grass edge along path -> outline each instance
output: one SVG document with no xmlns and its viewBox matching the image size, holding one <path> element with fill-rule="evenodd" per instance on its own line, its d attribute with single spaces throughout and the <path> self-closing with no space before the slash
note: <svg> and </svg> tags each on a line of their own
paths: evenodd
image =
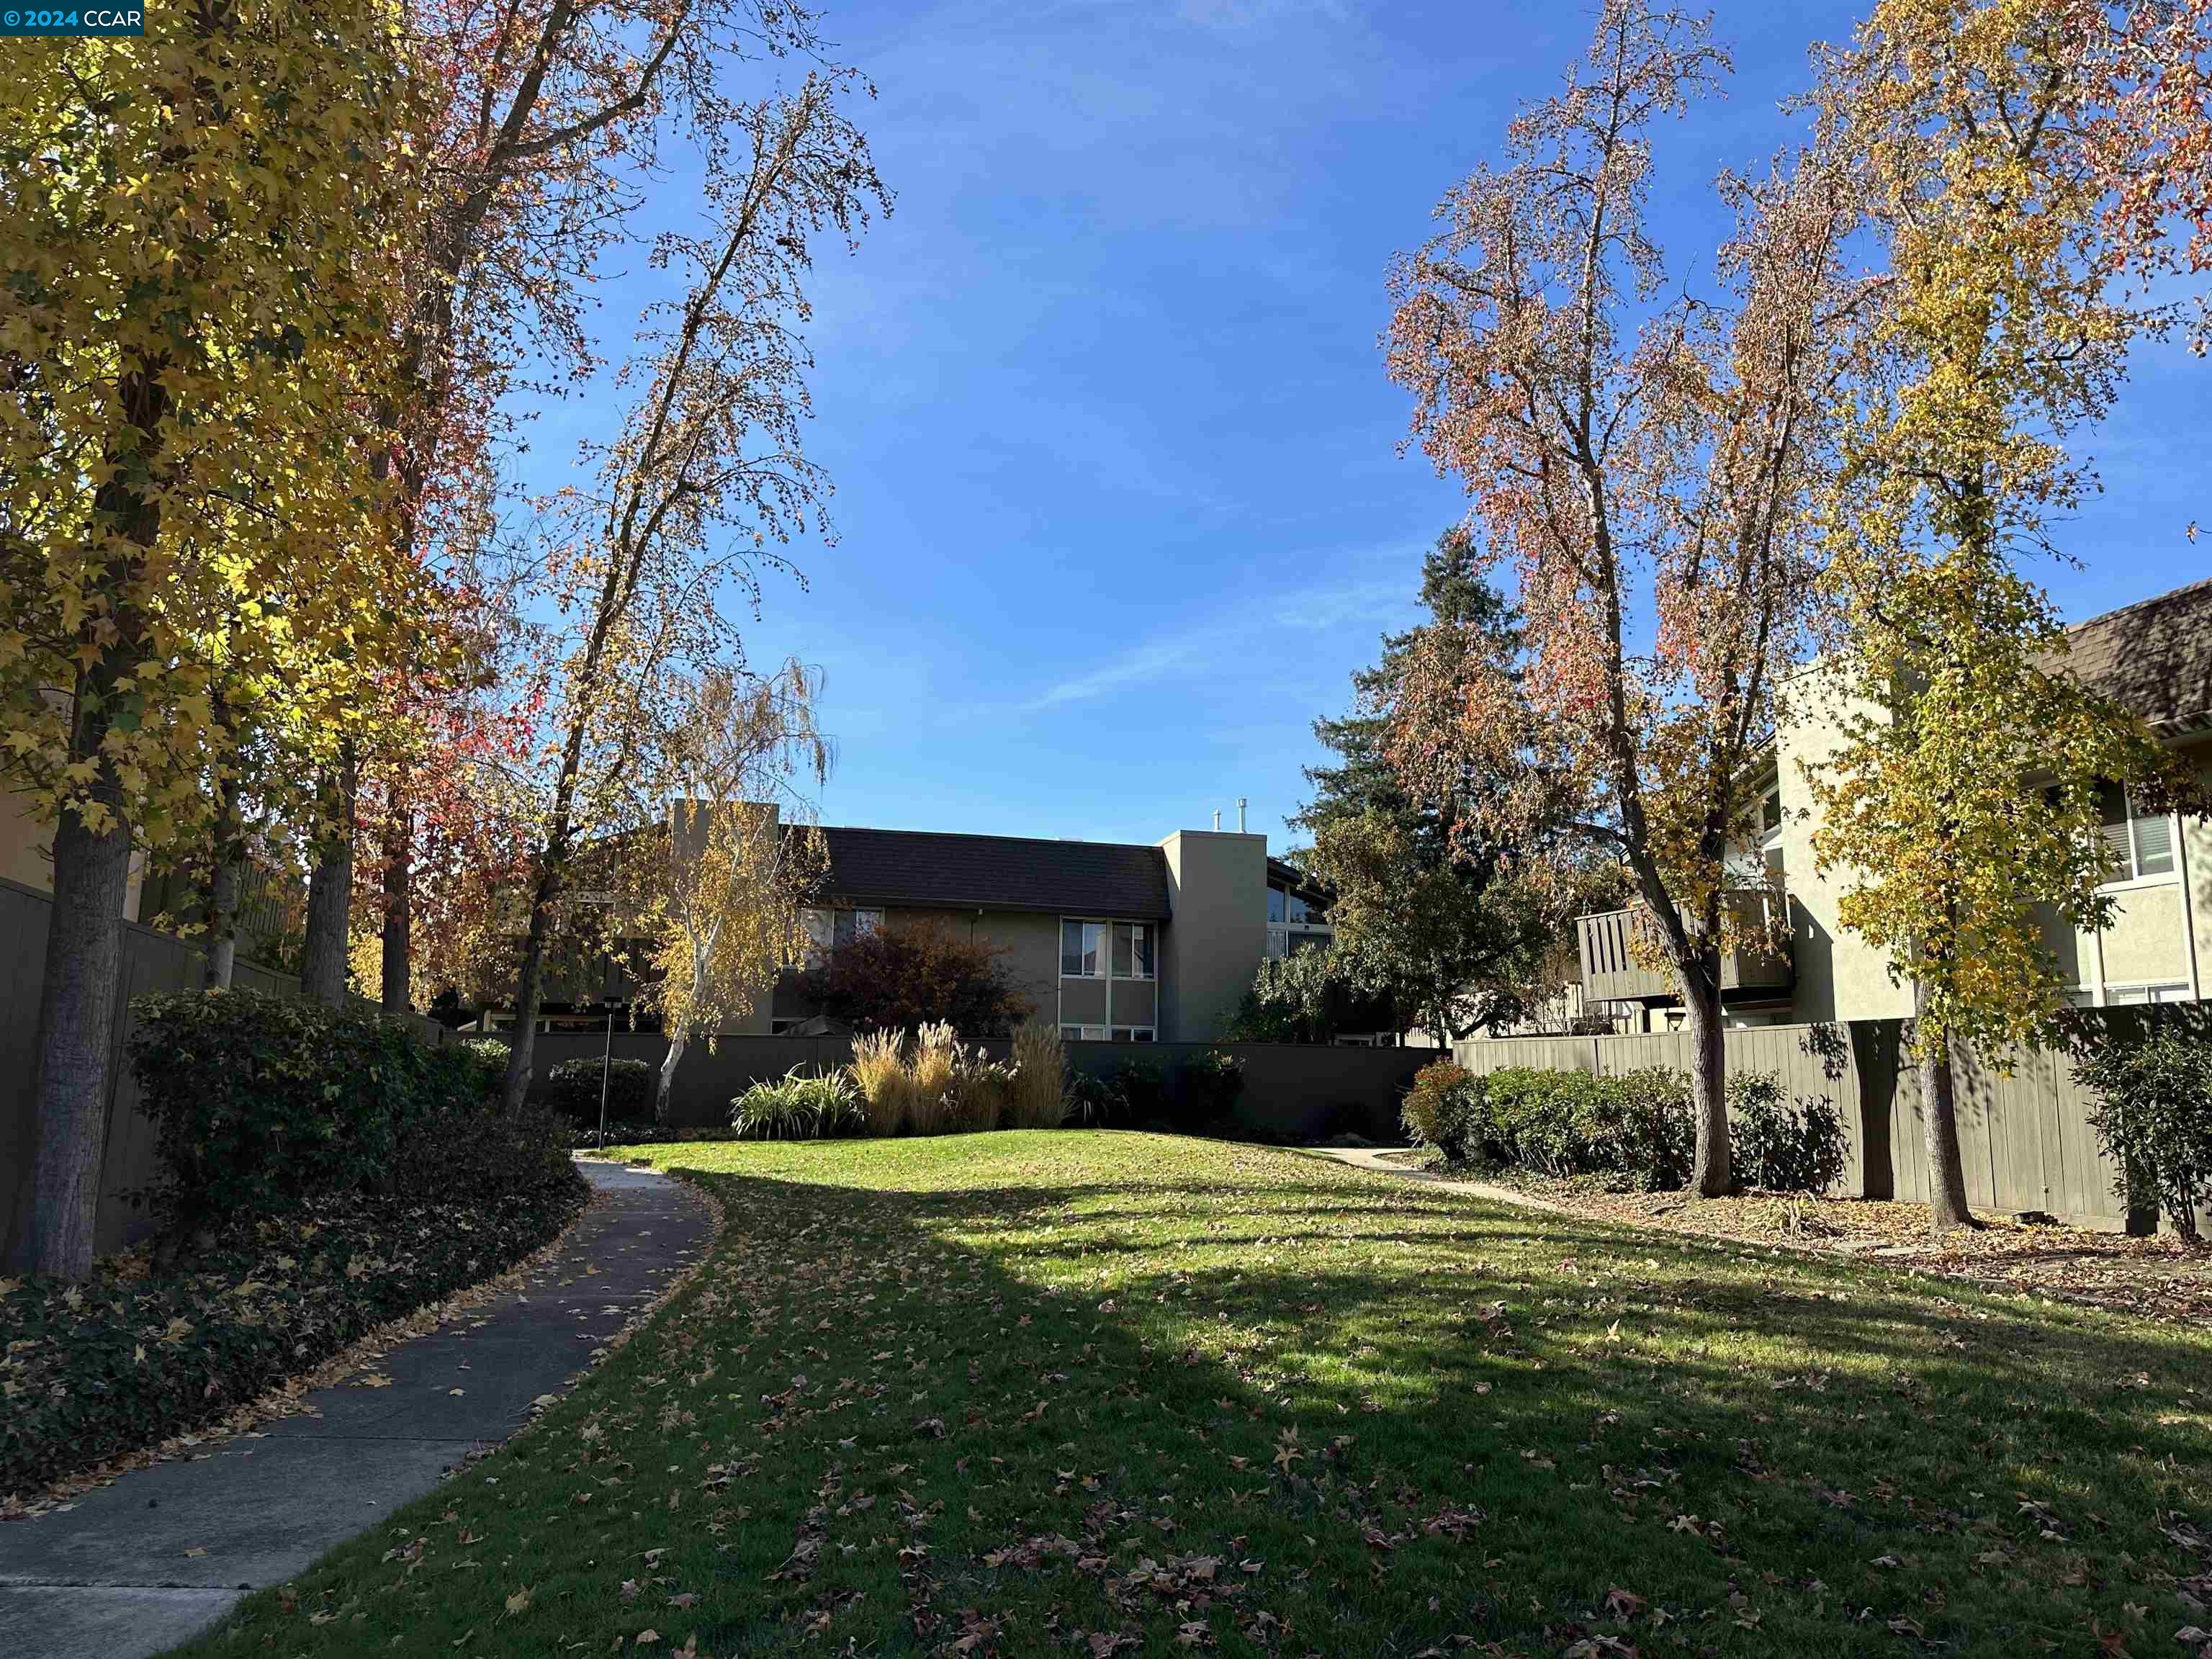
<svg viewBox="0 0 2212 1659">
<path fill-rule="evenodd" d="M 2172 1653 L 2212 1589 L 2212 1336 L 2089 1311 L 2024 1306 L 1887 1270 L 1504 1209 L 1281 1151 L 1136 1134 L 1060 1131 L 890 1143 L 665 1146 L 645 1157 L 712 1182 L 730 1214 L 709 1266 L 532 1433 L 280 1589 L 257 1595 L 194 1652 L 714 1655 L 795 1652 L 1395 1654 Z"/>
</svg>

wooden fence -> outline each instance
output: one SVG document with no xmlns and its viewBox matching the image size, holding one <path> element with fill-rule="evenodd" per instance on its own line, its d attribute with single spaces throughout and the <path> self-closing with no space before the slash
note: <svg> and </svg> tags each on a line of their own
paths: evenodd
<svg viewBox="0 0 2212 1659">
<path fill-rule="evenodd" d="M 0 1245 L 14 1245 L 19 1218 L 28 1216 L 36 1136 L 37 1062 L 46 951 L 52 906 L 48 894 L 0 878 L 0 1074 L 10 1096 L 0 1111 Z M 201 981 L 202 952 L 191 942 L 126 921 L 120 954 L 118 1018 L 111 1060 L 111 1085 L 94 1249 L 107 1254 L 143 1237 L 150 1225 L 144 1211 L 130 1205 L 122 1194 L 150 1184 L 158 1173 L 155 1127 L 144 1112 L 125 1057 L 134 1024 L 128 1012 L 133 1000 L 149 994 L 196 988 Z M 296 996 L 300 981 L 240 958 L 234 964 L 234 984 L 240 988 Z M 403 1018 L 428 1042 L 442 1042 L 447 1034 L 436 1022 L 410 1014 Z"/>
<path fill-rule="evenodd" d="M 1978 1207 L 2020 1212 L 2038 1212 L 2107 1227 L 2134 1222 L 2118 1190 L 2117 1169 L 2087 1121 L 2095 1099 L 2076 1082 L 2064 1053 L 2015 1050 L 1994 1061 L 1967 1055 L 1954 1061 L 1956 1111 L 1969 1200 Z M 1822 1025 L 1778 1025 L 1727 1030 L 1725 1058 L 1729 1072 L 1772 1071 L 1792 1097 L 1826 1095 L 1836 1105 L 1847 1134 L 1846 1170 L 1836 1190 L 1843 1195 L 1924 1202 L 1929 1193 L 1918 1071 L 1904 1046 L 1904 1022 L 1893 1019 Z M 1520 1066 L 1615 1075 L 1651 1066 L 1687 1071 L 1690 1038 L 1680 1033 L 1471 1040 L 1455 1045 L 1457 1063 L 1480 1073 Z M 2113 1009 L 2087 1017 L 2106 1025 L 2141 1020 L 2139 1011 Z"/>
</svg>

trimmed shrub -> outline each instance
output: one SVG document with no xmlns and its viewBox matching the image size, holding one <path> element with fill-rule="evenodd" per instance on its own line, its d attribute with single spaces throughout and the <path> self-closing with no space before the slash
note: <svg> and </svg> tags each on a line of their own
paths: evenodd
<svg viewBox="0 0 2212 1659">
<path fill-rule="evenodd" d="M 508 1044 L 503 1041 L 481 1037 L 447 1045 L 463 1056 L 475 1069 L 477 1088 L 489 1102 L 496 1099 L 502 1089 L 510 1052 Z"/>
<path fill-rule="evenodd" d="M 588 1189 L 568 1155 L 563 1126 L 541 1106 L 509 1116 L 493 1109 L 491 1058 L 457 1042 L 434 1048 L 374 1011 L 342 1011 L 235 989 L 142 999 L 131 1054 L 164 1170 L 153 1197 L 167 1232 L 151 1266 L 134 1256 L 100 1263 L 85 1287 L 33 1278 L 0 1291 L 0 1375 L 9 1406 L 0 1434 L 0 1491 L 47 1480 L 205 1424 L 316 1364 L 375 1326 L 498 1272 L 555 1237 L 581 1206 Z"/>
<path fill-rule="evenodd" d="M 1067 1062 L 1064 1046 L 1056 1026 L 1045 1021 L 1025 1022 L 1014 1034 L 1012 1049 L 1014 1075 L 1006 1121 L 1006 1127 L 1059 1128 L 1066 1120 Z"/>
<path fill-rule="evenodd" d="M 1438 1060 L 1421 1068 L 1401 1105 L 1401 1123 L 1414 1145 L 1432 1148 L 1452 1163 L 1465 1163 L 1477 1148 L 1469 1142 L 1484 1108 L 1484 1079 L 1449 1060 Z"/>
<path fill-rule="evenodd" d="M 1733 1159 L 1738 1176 L 1744 1183 L 1769 1190 L 1818 1194 L 1827 1190 L 1841 1179 L 1845 1165 L 1846 1150 L 1840 1116 L 1828 1097 L 1800 1097 L 1793 1102 L 1785 1098 L 1778 1074 L 1769 1071 L 1732 1073 L 1727 1085 Z"/>
<path fill-rule="evenodd" d="M 1678 1187 L 1688 1177 L 1693 1142 L 1687 1081 L 1680 1073 L 1653 1067 L 1621 1077 L 1601 1079 L 1584 1073 L 1508 1067 L 1487 1074 L 1481 1110 L 1474 1115 L 1468 1134 L 1471 1148 L 1489 1159 L 1556 1176 L 1596 1173 L 1627 1174 L 1650 1191 Z"/>
<path fill-rule="evenodd" d="M 2184 1238 L 2198 1238 L 2203 1213 L 2212 1204 L 2212 1044 L 2179 1030 L 2154 1027 L 2132 1038 L 2109 1036 L 2075 1065 L 2077 1078 L 2101 1097 L 2089 1119 L 2107 1153 L 2119 1165 L 2118 1195 L 2134 1210 L 2163 1210 Z"/>
<path fill-rule="evenodd" d="M 1165 1073 L 1160 1065 L 1153 1061 L 1133 1059 L 1118 1060 L 1106 1071 L 1103 1079 L 1109 1097 L 1118 1103 L 1118 1120 L 1139 1127 L 1167 1125 L 1170 1106 Z"/>
<path fill-rule="evenodd" d="M 657 1083 L 653 1065 L 642 1059 L 580 1056 L 558 1063 L 549 1070 L 544 1100 L 550 1109 L 574 1121 L 596 1126 L 599 1119 L 603 1068 L 605 1075 L 605 1115 L 609 1121 L 652 1121 Z"/>
<path fill-rule="evenodd" d="M 1189 1127 L 1201 1129 L 1218 1126 L 1230 1118 L 1246 1084 L 1243 1058 L 1220 1049 L 1211 1050 L 1182 1068 L 1181 1082 L 1184 1118 Z"/>
<path fill-rule="evenodd" d="M 1500 1161 L 1555 1176 L 1586 1173 L 1611 1167 L 1592 1139 L 1603 1137 L 1602 1085 L 1598 1079 L 1582 1073 L 1507 1067 L 1489 1073 L 1486 1080 L 1486 1121 L 1481 1128 L 1486 1146 Z"/>
<path fill-rule="evenodd" d="M 851 1075 L 843 1070 L 819 1075 L 805 1073 L 796 1065 L 781 1079 L 757 1081 L 732 1103 L 731 1127 L 742 1139 L 818 1139 L 861 1133 L 869 1127 L 866 1108 L 860 1090 Z"/>
<path fill-rule="evenodd" d="M 402 1025 L 370 1011 L 332 1011 L 301 1000 L 234 989 L 156 995 L 138 1000 L 130 1058 L 145 1110 L 156 1125 L 163 1179 L 148 1195 L 173 1235 L 195 1231 L 207 1217 L 267 1214 L 289 1210 L 311 1199 L 393 1190 L 404 1175 L 398 1155 L 404 1137 L 430 1118 L 452 1114 L 478 1122 L 490 1116 L 480 1061 L 457 1045 L 430 1048 Z"/>
<path fill-rule="evenodd" d="M 1607 1115 L 1601 1134 L 1593 1136 L 1593 1144 L 1611 1167 L 1635 1176 L 1646 1191 L 1678 1188 L 1687 1182 L 1694 1160 L 1695 1133 L 1687 1074 L 1662 1067 L 1644 1068 L 1608 1081 L 1600 1094 L 1600 1114 Z"/>
</svg>

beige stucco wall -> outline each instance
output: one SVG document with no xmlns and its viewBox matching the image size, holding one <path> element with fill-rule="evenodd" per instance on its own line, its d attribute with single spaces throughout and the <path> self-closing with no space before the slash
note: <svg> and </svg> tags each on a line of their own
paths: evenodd
<svg viewBox="0 0 2212 1659">
<path fill-rule="evenodd" d="M 1170 835 L 1160 843 L 1168 866 L 1172 920 L 1163 935 L 1160 1036 L 1163 1041 L 1206 1042 L 1220 1039 L 1264 957 L 1267 936 L 1267 842 L 1264 835 L 1187 830 Z"/>
<path fill-rule="evenodd" d="M 0 791 L 0 877 L 43 893 L 52 893 L 53 878 L 51 828 L 38 822 L 18 793 Z M 144 872 L 144 854 L 133 852 L 121 915 L 136 921 Z"/>
<path fill-rule="evenodd" d="M 1892 982 L 1887 957 L 1842 927 L 1838 911 L 1852 883 L 1847 872 L 1823 875 L 1816 871 L 1811 838 L 1814 825 L 1804 767 L 1822 765 L 1834 755 L 1844 739 L 1844 722 L 1856 713 L 1874 713 L 1872 705 L 1842 695 L 1832 675 L 1816 665 L 1796 673 L 1782 689 L 1778 737 L 1778 774 L 1784 812 L 1782 829 L 1784 878 L 1789 897 L 1796 982 L 1791 1018 L 1802 1023 L 1904 1017 L 1911 1013 L 1911 987 Z"/>
<path fill-rule="evenodd" d="M 2200 994 L 2212 991 L 2212 821 L 2183 820 L 2181 840 L 2190 912 L 2192 955 Z"/>
<path fill-rule="evenodd" d="M 0 795 L 0 877 L 42 891 L 52 891 L 51 832 L 31 817 L 20 796 L 11 793 Z"/>
<path fill-rule="evenodd" d="M 1836 909 L 1850 883 L 1841 872 L 1824 878 L 1814 867 L 1809 799 L 1801 763 L 1822 762 L 1836 751 L 1845 708 L 1817 665 L 1794 677 L 1786 688 L 1778 739 L 1785 878 L 1790 898 L 1796 977 L 1793 1018 L 1801 1022 L 1909 1016 L 1911 988 L 1891 982 L 1885 957 L 1841 928 Z M 2069 929 L 2054 916 L 2045 930 L 2066 978 L 2085 989 L 2151 983 L 2196 983 L 2201 995 L 2212 951 L 2212 822 L 2185 818 L 2181 823 L 2179 867 L 2173 878 L 2126 884 L 2114 891 L 2118 915 L 2102 935 Z M 2199 776 L 2212 781 L 2212 738 L 2193 739 L 2190 750 Z"/>
<path fill-rule="evenodd" d="M 2116 895 L 2116 913 L 2112 923 L 2099 939 L 2087 941 L 2093 950 L 2101 945 L 2102 979 L 2106 985 L 2184 981 L 2188 978 L 2188 944 L 2184 931 L 2180 884 L 2178 880 L 2158 885 L 2131 888 Z"/>
</svg>

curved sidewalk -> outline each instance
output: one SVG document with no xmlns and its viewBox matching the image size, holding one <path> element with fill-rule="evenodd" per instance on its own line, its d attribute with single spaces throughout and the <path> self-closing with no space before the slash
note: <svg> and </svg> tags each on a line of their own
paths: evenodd
<svg viewBox="0 0 2212 1659">
<path fill-rule="evenodd" d="M 697 1255 L 711 1230 L 710 1209 L 700 1194 L 665 1176 L 606 1164 L 585 1164 L 599 1200 L 525 1287 L 389 1349 L 373 1364 L 389 1386 L 342 1385 L 308 1395 L 302 1412 L 217 1445 L 212 1455 L 137 1469 L 79 1498 L 72 1508 L 0 1526 L 0 1654 L 51 1659 L 140 1659 L 192 1638 L 247 1592 L 296 1576 L 331 1547 L 380 1522 L 525 1425 L 538 1398 L 570 1388 L 592 1353 Z"/>
</svg>

